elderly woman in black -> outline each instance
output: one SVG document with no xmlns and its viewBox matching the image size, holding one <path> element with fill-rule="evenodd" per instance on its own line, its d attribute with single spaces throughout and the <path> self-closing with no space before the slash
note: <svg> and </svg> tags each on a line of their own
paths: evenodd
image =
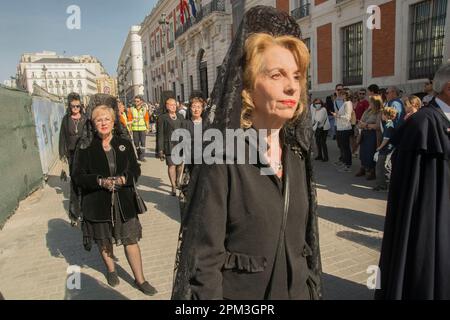
<svg viewBox="0 0 450 320">
<path fill-rule="evenodd" d="M 182 225 L 181 239 L 176 264 L 176 274 L 172 299 L 318 299 L 321 295 L 320 277 L 321 273 L 314 191 L 311 181 L 311 122 L 307 116 L 306 99 L 306 75 L 309 58 L 308 50 L 302 41 L 299 27 L 291 17 L 270 7 L 258 6 L 248 11 L 219 74 L 213 94 L 211 112 L 215 112 L 213 123 L 218 129 L 241 128 L 247 133 L 249 129 L 260 134 L 259 146 L 267 142 L 267 151 L 258 151 L 259 160 L 255 163 L 246 160 L 244 164 L 203 164 L 196 168 L 190 188 Z M 251 145 L 246 139 L 245 152 L 250 151 Z"/>
<path fill-rule="evenodd" d="M 59 155 L 61 160 L 67 162 L 69 169 L 69 175 L 71 174 L 75 150 L 77 143 L 80 138 L 86 119 L 83 113 L 80 95 L 77 93 L 70 93 L 67 98 L 68 102 L 67 114 L 63 118 L 61 124 L 59 140 Z M 80 215 L 79 200 L 78 202 L 77 190 L 72 180 L 71 179 L 70 186 L 69 219 L 70 217 L 73 226 L 76 224 Z"/>
<path fill-rule="evenodd" d="M 92 241 L 96 242 L 107 269 L 107 283 L 113 287 L 119 284 L 119 279 L 115 271 L 113 245 L 124 245 L 126 256 L 134 275 L 136 285 L 143 293 L 151 295 L 157 292 L 144 278 L 140 249 L 138 243 L 142 236 L 142 229 L 137 215 L 138 209 L 135 201 L 133 188 L 141 172 L 131 141 L 127 137 L 124 129 L 120 123 L 118 116 L 117 100 L 110 95 L 97 94 L 91 98 L 90 121 L 85 133 L 81 139 L 75 157 L 72 177 L 82 192 L 82 208 L 83 218 L 82 229 L 85 249 L 90 250 Z"/>
<path fill-rule="evenodd" d="M 166 106 L 167 113 L 162 114 L 158 119 L 157 128 L 157 148 L 158 156 L 161 161 L 165 160 L 168 167 L 168 174 L 172 188 L 171 193 L 172 196 L 176 196 L 176 189 L 179 178 L 182 172 L 182 167 L 180 163 L 174 163 L 171 153 L 175 143 L 171 141 L 172 133 L 177 129 L 181 128 L 184 120 L 183 116 L 177 112 L 176 101 L 173 97 L 166 100 Z"/>
</svg>

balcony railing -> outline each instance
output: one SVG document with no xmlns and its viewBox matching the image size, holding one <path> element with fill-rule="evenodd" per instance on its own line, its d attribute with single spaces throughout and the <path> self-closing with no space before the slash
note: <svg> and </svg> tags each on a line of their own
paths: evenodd
<svg viewBox="0 0 450 320">
<path fill-rule="evenodd" d="M 177 38 L 183 34 L 185 32 L 192 26 L 198 23 L 205 17 L 215 12 L 225 12 L 225 0 L 214 0 L 209 3 L 201 7 L 197 12 L 197 13 L 196 17 L 189 17 L 185 23 L 177 29 L 175 34 L 175 38 Z"/>
<path fill-rule="evenodd" d="M 297 20 L 305 17 L 310 15 L 310 3 L 303 5 L 291 11 L 291 16 L 295 19 Z"/>
</svg>

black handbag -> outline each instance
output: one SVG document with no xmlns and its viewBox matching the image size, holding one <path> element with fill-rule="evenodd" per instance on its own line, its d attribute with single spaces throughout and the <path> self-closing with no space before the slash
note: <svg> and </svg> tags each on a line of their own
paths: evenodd
<svg viewBox="0 0 450 320">
<path fill-rule="evenodd" d="M 138 210 L 138 214 L 142 214 L 146 212 L 147 212 L 147 207 L 144 201 L 139 194 L 139 193 L 136 187 L 135 180 L 133 177 L 133 191 L 137 209 Z"/>
</svg>

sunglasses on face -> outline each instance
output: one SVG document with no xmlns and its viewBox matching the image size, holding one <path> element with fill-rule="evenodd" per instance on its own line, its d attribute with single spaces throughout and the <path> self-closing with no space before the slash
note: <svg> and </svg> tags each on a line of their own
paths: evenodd
<svg viewBox="0 0 450 320">
<path fill-rule="evenodd" d="M 81 106 L 79 105 L 71 105 L 71 108 L 81 108 Z"/>
</svg>

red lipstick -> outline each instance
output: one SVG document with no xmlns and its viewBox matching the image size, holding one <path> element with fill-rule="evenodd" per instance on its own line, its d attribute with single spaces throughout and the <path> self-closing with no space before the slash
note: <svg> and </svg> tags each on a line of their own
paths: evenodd
<svg viewBox="0 0 450 320">
<path fill-rule="evenodd" d="M 287 106 L 291 107 L 295 107 L 297 105 L 297 101 L 296 100 L 288 99 L 286 100 L 281 100 L 281 103 Z"/>
</svg>

